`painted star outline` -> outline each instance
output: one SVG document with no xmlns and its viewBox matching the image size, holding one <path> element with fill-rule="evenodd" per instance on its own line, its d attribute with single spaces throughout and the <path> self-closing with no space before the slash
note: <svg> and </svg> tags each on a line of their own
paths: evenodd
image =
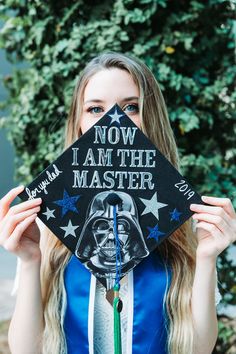
<svg viewBox="0 0 236 354">
<path fill-rule="evenodd" d="M 180 221 L 180 216 L 182 213 L 183 212 L 179 212 L 176 208 L 171 212 L 170 213 L 171 218 L 170 221 Z"/>
<path fill-rule="evenodd" d="M 141 215 L 146 215 L 144 214 L 152 213 L 157 220 L 159 220 L 159 209 L 167 206 L 169 204 L 160 203 L 157 199 L 157 192 L 155 192 L 152 197 L 151 199 L 147 199 L 139 198 L 143 203 L 145 206 L 145 208 Z"/>
<path fill-rule="evenodd" d="M 46 211 L 47 212 L 41 213 L 47 217 L 47 221 L 48 220 L 51 218 L 55 218 L 54 211 L 55 213 L 55 209 L 51 210 L 50 210 L 47 206 Z"/>
<path fill-rule="evenodd" d="M 63 197 L 64 198 L 53 202 L 54 203 L 61 207 L 62 209 L 61 208 L 62 213 L 62 217 L 68 213 L 70 211 L 72 211 L 76 213 L 79 213 L 75 205 L 78 200 L 81 196 L 81 195 L 74 196 L 70 197 L 66 190 L 64 190 Z"/>
<path fill-rule="evenodd" d="M 119 124 L 120 126 L 120 118 L 123 117 L 123 114 L 118 114 L 117 109 L 117 107 L 115 111 L 113 114 L 109 114 L 109 116 L 111 119 L 110 125 L 114 123 L 115 122 Z"/>
<path fill-rule="evenodd" d="M 148 231 L 149 231 L 149 235 L 148 235 L 147 239 L 152 239 L 152 238 L 156 240 L 157 241 L 158 241 L 160 237 L 164 235 L 164 233 L 159 230 L 158 224 L 156 225 L 152 228 L 153 227 L 147 227 Z"/>
<path fill-rule="evenodd" d="M 69 220 L 68 225 L 63 227 L 60 227 L 61 229 L 65 231 L 64 238 L 65 238 L 70 235 L 76 237 L 75 230 L 80 226 L 78 225 L 74 225 L 73 227 L 71 220 Z"/>
</svg>

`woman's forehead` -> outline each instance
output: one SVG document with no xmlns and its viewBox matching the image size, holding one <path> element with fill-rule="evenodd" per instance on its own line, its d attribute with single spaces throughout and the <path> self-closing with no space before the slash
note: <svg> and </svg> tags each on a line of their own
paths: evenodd
<svg viewBox="0 0 236 354">
<path fill-rule="evenodd" d="M 132 77 L 127 71 L 116 68 L 110 68 L 101 70 L 92 76 L 89 80 L 85 88 L 84 93 L 84 101 L 101 100 L 101 101 L 115 97 L 121 99 L 125 97 L 139 97 L 139 90 Z"/>
</svg>

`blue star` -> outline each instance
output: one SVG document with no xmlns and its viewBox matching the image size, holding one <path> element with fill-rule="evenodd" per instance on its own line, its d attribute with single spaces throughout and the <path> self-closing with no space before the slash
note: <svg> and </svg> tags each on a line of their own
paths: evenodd
<svg viewBox="0 0 236 354">
<path fill-rule="evenodd" d="M 179 219 L 181 214 L 183 213 L 179 212 L 178 212 L 176 208 L 171 212 L 170 211 L 171 219 L 170 221 L 180 221 L 180 219 Z"/>
<path fill-rule="evenodd" d="M 159 232 L 158 226 L 157 224 L 154 228 L 148 227 L 147 228 L 149 231 L 150 232 L 147 238 L 149 239 L 150 238 L 154 238 L 157 242 L 159 238 L 159 237 L 163 235 L 164 235 L 164 233 L 160 231 Z"/>
<path fill-rule="evenodd" d="M 78 210 L 77 210 L 75 205 L 76 203 L 80 197 L 80 195 L 74 196 L 75 197 L 70 197 L 66 190 L 64 190 L 63 199 L 52 202 L 62 207 L 62 217 L 69 211 L 73 211 L 77 213 L 78 213 Z"/>
</svg>

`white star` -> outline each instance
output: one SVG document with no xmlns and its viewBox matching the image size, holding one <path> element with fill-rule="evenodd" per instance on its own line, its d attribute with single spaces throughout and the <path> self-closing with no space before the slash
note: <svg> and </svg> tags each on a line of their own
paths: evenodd
<svg viewBox="0 0 236 354">
<path fill-rule="evenodd" d="M 146 213 L 151 213 L 155 216 L 158 221 L 159 219 L 159 209 L 164 207 L 168 205 L 169 204 L 166 204 L 158 202 L 157 197 L 157 192 L 155 192 L 155 193 L 150 200 L 141 198 L 139 198 L 145 205 L 146 207 L 141 215 L 148 214 Z"/>
<path fill-rule="evenodd" d="M 115 122 L 118 122 L 116 123 L 120 124 L 120 117 L 124 116 L 122 115 L 124 114 L 118 114 L 117 109 L 116 107 L 116 111 L 114 113 L 109 115 L 112 119 L 110 123 L 110 125 Z"/>
<path fill-rule="evenodd" d="M 55 208 L 54 210 L 50 210 L 47 206 L 46 212 L 45 212 L 41 214 L 46 215 L 48 221 L 50 218 L 55 218 L 54 211 L 55 213 Z"/>
<path fill-rule="evenodd" d="M 78 225 L 73 226 L 71 220 L 69 220 L 68 225 L 64 227 L 59 227 L 65 231 L 65 233 L 64 238 L 68 236 L 69 235 L 76 237 L 75 232 L 75 230 L 80 226 Z"/>
</svg>

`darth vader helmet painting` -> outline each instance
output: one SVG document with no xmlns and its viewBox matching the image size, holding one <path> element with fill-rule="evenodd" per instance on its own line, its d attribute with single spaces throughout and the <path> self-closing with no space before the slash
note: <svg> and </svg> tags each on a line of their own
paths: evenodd
<svg viewBox="0 0 236 354">
<path fill-rule="evenodd" d="M 92 200 L 88 208 L 85 222 L 79 239 L 76 247 L 75 254 L 85 266 L 93 272 L 96 277 L 106 279 L 107 287 L 111 287 L 116 273 L 116 247 L 114 231 L 113 206 L 108 203 L 108 198 L 112 191 L 105 191 L 97 194 Z M 145 257 L 150 253 L 145 243 L 139 223 L 137 208 L 133 199 L 130 195 L 124 192 L 116 192 L 121 202 L 117 206 L 117 228 L 121 253 L 121 276 L 123 276 Z"/>
</svg>

